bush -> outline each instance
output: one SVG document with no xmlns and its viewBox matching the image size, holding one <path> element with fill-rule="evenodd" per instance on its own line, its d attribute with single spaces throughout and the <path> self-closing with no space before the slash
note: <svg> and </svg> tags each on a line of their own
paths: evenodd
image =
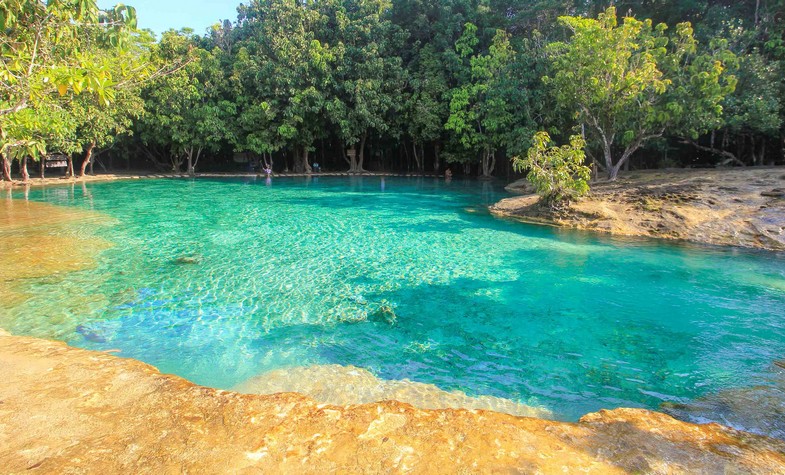
<svg viewBox="0 0 785 475">
<path fill-rule="evenodd" d="M 584 195 L 589 191 L 588 181 L 591 175 L 590 169 L 585 164 L 585 140 L 580 136 L 570 136 L 570 144 L 559 147 L 550 145 L 552 141 L 547 132 L 540 131 L 533 136 L 532 145 L 529 149 L 525 158 L 517 157 L 512 158 L 513 169 L 518 172 L 527 171 L 527 180 L 533 184 L 537 192 L 548 205 L 554 206 L 562 202 L 566 202 Z"/>
</svg>

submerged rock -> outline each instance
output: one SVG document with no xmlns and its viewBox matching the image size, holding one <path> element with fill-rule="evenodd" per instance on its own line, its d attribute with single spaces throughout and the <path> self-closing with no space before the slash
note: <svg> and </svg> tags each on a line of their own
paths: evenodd
<svg viewBox="0 0 785 475">
<path fill-rule="evenodd" d="M 785 375 L 774 380 L 770 386 L 758 386 L 725 390 L 684 404 L 665 403 L 662 407 L 663 412 L 683 420 L 697 423 L 716 422 L 738 429 L 762 435 L 785 439 Z M 775 364 L 785 369 L 785 364 L 781 365 Z"/>
<path fill-rule="evenodd" d="M 107 341 L 106 337 L 99 332 L 82 324 L 76 326 L 76 332 L 80 334 L 87 340 L 92 342 L 103 343 Z"/>
<path fill-rule="evenodd" d="M 183 256 L 177 258 L 172 261 L 176 264 L 184 265 L 193 264 L 200 264 L 202 259 L 197 256 Z"/>
<path fill-rule="evenodd" d="M 372 319 L 386 323 L 390 325 L 394 325 L 397 321 L 397 316 L 394 310 L 394 308 L 391 304 L 383 303 L 377 309 L 372 315 Z"/>
<path fill-rule="evenodd" d="M 535 192 L 535 188 L 525 177 L 516 181 L 505 186 L 505 190 L 511 193 L 525 195 L 531 194 Z"/>
<path fill-rule="evenodd" d="M 785 197 L 785 190 L 781 189 L 772 189 L 772 190 L 761 192 L 761 196 L 768 197 L 774 197 L 776 198 Z"/>
<path fill-rule="evenodd" d="M 234 388 L 238 392 L 254 394 L 272 394 L 284 392 L 297 392 L 314 398 L 317 402 L 337 405 L 360 404 L 389 400 L 401 401 L 425 409 L 435 409 L 458 408 L 491 410 L 514 415 L 546 418 L 553 417 L 552 412 L 543 407 L 523 404 L 512 400 L 491 396 L 470 396 L 460 391 L 445 391 L 434 385 L 407 380 L 386 380 L 377 377 L 367 370 L 353 366 L 346 366 L 331 364 L 273 370 L 252 378 Z"/>
</svg>

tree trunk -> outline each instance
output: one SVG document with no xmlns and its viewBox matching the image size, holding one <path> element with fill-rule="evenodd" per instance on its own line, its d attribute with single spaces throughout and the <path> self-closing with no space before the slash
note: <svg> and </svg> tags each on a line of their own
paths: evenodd
<svg viewBox="0 0 785 475">
<path fill-rule="evenodd" d="M 645 141 L 647 137 L 642 137 L 635 141 L 626 148 L 619 160 L 615 165 L 608 168 L 608 177 L 610 181 L 614 181 L 617 177 L 620 170 L 628 161 L 634 152 L 638 150 Z M 610 152 L 610 147 L 605 148 L 605 155 L 606 163 L 612 164 L 612 158 Z"/>
<path fill-rule="evenodd" d="M 418 153 L 416 141 L 412 140 L 412 150 L 415 161 L 416 171 L 419 172 L 422 170 L 421 157 L 418 157 Z"/>
<path fill-rule="evenodd" d="M 188 175 L 192 177 L 195 176 L 195 168 L 197 164 L 202 151 L 202 147 L 197 147 L 195 151 L 193 146 L 189 146 L 184 149 L 185 150 L 187 165 L 187 171 Z"/>
<path fill-rule="evenodd" d="M 357 165 L 357 172 L 362 173 L 366 171 L 363 167 L 364 157 L 364 152 L 367 136 L 367 132 L 364 132 L 360 141 L 360 146 L 358 154 Z"/>
<path fill-rule="evenodd" d="M 760 5 L 760 0 L 756 0 L 756 3 L 754 17 L 754 23 L 755 27 L 757 27 L 759 23 L 760 15 L 759 17 Z"/>
<path fill-rule="evenodd" d="M 294 171 L 297 173 L 305 173 L 310 174 L 312 171 L 311 167 L 309 163 L 309 151 L 307 146 L 303 146 L 302 149 L 296 148 L 294 152 Z"/>
<path fill-rule="evenodd" d="M 189 156 L 189 168 L 188 172 L 191 177 L 195 177 L 195 168 L 197 165 L 203 150 L 202 146 L 196 147 L 196 154 L 197 155 L 193 156 L 193 147 L 191 147 L 191 152 Z"/>
<path fill-rule="evenodd" d="M 81 165 L 80 172 L 80 177 L 84 177 L 87 167 L 91 162 L 93 151 L 96 145 L 96 141 L 92 141 L 88 146 L 85 156 Z"/>
<path fill-rule="evenodd" d="M 45 156 L 41 158 L 39 162 L 40 164 L 40 177 L 42 180 L 45 179 L 45 173 L 46 157 Z"/>
<path fill-rule="evenodd" d="M 176 173 L 180 173 L 180 168 L 184 161 L 184 157 L 183 156 L 172 151 L 170 154 L 170 160 L 172 167 L 170 172 Z"/>
<path fill-rule="evenodd" d="M 307 147 L 303 147 L 302 161 L 303 169 L 306 174 L 311 174 L 312 172 L 312 168 L 309 162 L 309 148 Z"/>
<path fill-rule="evenodd" d="M 488 178 L 492 177 L 493 172 L 495 168 L 495 152 L 490 149 L 486 149 L 483 153 L 481 166 L 482 176 L 484 178 Z"/>
<path fill-rule="evenodd" d="M 74 176 L 74 170 L 73 159 L 71 154 L 67 154 L 67 166 L 66 177 L 70 177 L 69 178 Z"/>
<path fill-rule="evenodd" d="M 8 181 L 12 181 L 10 168 L 10 162 L 5 155 L 2 155 L 2 175 L 4 180 Z"/>
<path fill-rule="evenodd" d="M 440 146 L 438 142 L 434 144 L 434 154 L 435 152 L 434 161 L 434 169 L 433 167 L 434 172 L 438 174 L 438 173 L 440 169 Z"/>
<path fill-rule="evenodd" d="M 357 149 L 356 145 L 352 145 L 350 152 L 347 159 L 349 163 L 349 173 L 353 173 L 357 171 Z"/>
<path fill-rule="evenodd" d="M 367 133 L 364 133 L 361 138 L 359 144 L 353 144 L 347 159 L 350 166 L 349 173 L 361 173 L 366 171 L 363 168 L 364 154 L 364 150 L 367 137 Z"/>
<path fill-rule="evenodd" d="M 611 148 L 611 144 L 604 140 L 603 147 L 603 152 L 605 163 L 605 167 L 608 174 L 608 180 L 615 180 L 618 173 L 618 169 L 613 166 L 613 161 Z"/>
<path fill-rule="evenodd" d="M 29 157 L 25 156 L 21 159 L 20 164 L 20 171 L 23 183 L 24 182 L 28 182 L 29 180 L 29 175 L 27 167 L 28 158 Z"/>
<path fill-rule="evenodd" d="M 346 148 L 347 147 L 343 146 L 341 148 L 341 154 L 344 160 L 350 167 L 350 172 L 352 167 L 353 166 L 346 152 Z"/>
<path fill-rule="evenodd" d="M 405 139 L 404 140 L 403 147 L 401 147 L 405 155 L 406 161 L 406 171 L 409 172 L 411 171 L 410 162 L 410 156 L 408 151 L 408 147 L 406 146 Z"/>
<path fill-rule="evenodd" d="M 187 147 L 186 149 L 187 163 L 187 172 L 189 176 L 194 176 L 193 155 L 193 147 Z"/>
</svg>

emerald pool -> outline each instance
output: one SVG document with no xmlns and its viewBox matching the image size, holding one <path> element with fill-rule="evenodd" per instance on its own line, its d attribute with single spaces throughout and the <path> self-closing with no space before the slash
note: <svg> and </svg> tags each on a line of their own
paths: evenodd
<svg viewBox="0 0 785 475">
<path fill-rule="evenodd" d="M 492 395 L 550 409 L 558 419 L 573 420 L 590 411 L 621 406 L 655 408 L 664 402 L 684 402 L 722 390 L 769 384 L 779 370 L 772 362 L 785 357 L 785 257 L 781 254 L 607 236 L 518 223 L 491 216 L 485 207 L 506 195 L 496 183 L 425 178 L 325 177 L 314 178 L 232 179 L 154 179 L 32 189 L 13 193 L 13 198 L 92 210 L 111 217 L 108 224 L 85 223 L 68 231 L 113 243 L 112 248 L 96 250 L 96 268 L 15 282 L 29 297 L 12 305 L 0 303 L 0 326 L 13 333 L 60 339 L 78 347 L 119 352 L 204 385 L 227 389 L 266 371 L 285 367 L 334 364 L 363 367 L 381 379 L 408 379 L 474 395 Z"/>
</svg>

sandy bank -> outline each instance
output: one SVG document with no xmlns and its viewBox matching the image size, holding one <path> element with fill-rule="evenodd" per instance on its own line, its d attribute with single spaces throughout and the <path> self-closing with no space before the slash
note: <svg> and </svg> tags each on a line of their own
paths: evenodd
<svg viewBox="0 0 785 475">
<path fill-rule="evenodd" d="M 0 462 L 5 472 L 20 473 L 34 468 L 45 473 L 393 473 L 412 471 L 419 473 L 565 472 L 618 473 L 782 473 L 785 469 L 785 442 L 740 432 L 714 424 L 693 425 L 647 410 L 621 409 L 585 415 L 579 423 L 565 423 L 480 411 L 456 410 L 422 410 L 396 401 L 352 406 L 319 405 L 309 398 L 289 393 L 268 396 L 246 395 L 200 387 L 178 377 L 160 374 L 155 368 L 134 360 L 68 347 L 65 343 L 0 334 L 0 449 Z"/>
<path fill-rule="evenodd" d="M 492 213 L 532 222 L 539 222 L 580 229 L 607 232 L 620 235 L 653 237 L 684 240 L 715 245 L 726 245 L 775 250 L 785 250 L 785 167 L 715 170 L 684 170 L 633 172 L 620 178 L 615 182 L 601 182 L 594 184 L 590 195 L 557 212 L 544 209 L 537 203 L 537 197 L 529 194 L 505 199 L 491 207 Z"/>
</svg>

